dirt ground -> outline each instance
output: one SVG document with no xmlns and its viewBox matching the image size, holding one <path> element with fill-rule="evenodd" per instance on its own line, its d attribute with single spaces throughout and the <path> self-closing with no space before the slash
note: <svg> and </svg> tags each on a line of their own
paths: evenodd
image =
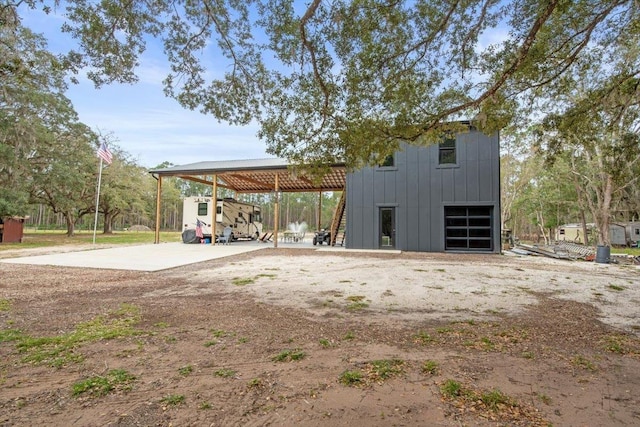
<svg viewBox="0 0 640 427">
<path fill-rule="evenodd" d="M 640 426 L 640 271 L 637 267 L 494 255 L 333 253 L 308 250 L 269 249 L 154 273 L 0 264 L 0 426 L 50 425 L 115 426 L 289 426 L 340 425 L 359 426 Z"/>
</svg>

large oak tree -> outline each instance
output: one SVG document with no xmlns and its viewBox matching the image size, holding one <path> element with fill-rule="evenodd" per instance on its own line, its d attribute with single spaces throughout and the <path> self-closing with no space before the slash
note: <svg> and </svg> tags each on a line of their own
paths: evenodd
<svg viewBox="0 0 640 427">
<path fill-rule="evenodd" d="M 605 60 L 623 43 L 637 41 L 640 31 L 637 0 L 520 0 L 510 1 L 488 0 L 311 0 L 307 2 L 280 0 L 131 1 L 105 0 L 98 2 L 72 0 L 55 10 L 66 18 L 63 29 L 79 40 L 79 48 L 65 57 L 65 64 L 74 70 L 89 69 L 89 76 L 99 85 L 114 81 L 135 82 L 136 65 L 150 38 L 162 41 L 171 69 L 165 81 L 165 91 L 187 108 L 198 109 L 233 124 L 260 123 L 259 135 L 266 141 L 269 152 L 301 163 L 345 160 L 352 166 L 378 160 L 397 147 L 399 139 L 422 143 L 436 140 L 442 132 L 442 123 L 462 118 L 472 119 L 488 133 L 509 123 L 517 106 L 535 100 L 564 78 L 586 51 Z M 30 0 L 31 7 L 50 7 L 52 2 Z"/>
</svg>

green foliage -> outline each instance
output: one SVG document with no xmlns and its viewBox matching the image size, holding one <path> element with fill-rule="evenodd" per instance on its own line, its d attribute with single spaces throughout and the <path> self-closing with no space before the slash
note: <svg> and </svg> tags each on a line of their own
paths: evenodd
<svg viewBox="0 0 640 427">
<path fill-rule="evenodd" d="M 346 370 L 340 374 L 339 379 L 340 383 L 348 386 L 352 386 L 360 384 L 363 380 L 363 375 L 361 371 L 355 370 Z"/>
<path fill-rule="evenodd" d="M 431 335 L 424 331 L 419 331 L 418 333 L 414 335 L 414 341 L 419 344 L 424 345 L 428 344 L 434 341 L 434 339 Z"/>
<path fill-rule="evenodd" d="M 426 374 L 434 375 L 438 372 L 439 368 L 439 364 L 435 361 L 431 360 L 427 360 L 423 363 L 422 368 L 422 372 Z"/>
<path fill-rule="evenodd" d="M 278 354 L 272 357 L 272 361 L 280 362 L 293 361 L 297 361 L 301 360 L 306 356 L 305 352 L 299 349 L 288 349 L 282 351 Z"/>
<path fill-rule="evenodd" d="M 11 301 L 7 299 L 1 298 L 0 301 L 0 312 L 6 312 L 10 310 L 11 306 Z"/>
<path fill-rule="evenodd" d="M 122 369 L 116 369 L 108 372 L 106 376 L 95 376 L 76 383 L 72 387 L 72 395 L 77 396 L 83 394 L 89 394 L 97 397 L 105 395 L 115 391 L 129 391 L 131 388 L 131 384 L 136 378 L 135 376 Z"/>
<path fill-rule="evenodd" d="M 96 341 L 112 339 L 137 335 L 141 333 L 132 327 L 140 320 L 139 310 L 135 305 L 123 304 L 117 311 L 104 316 L 99 316 L 89 321 L 78 324 L 74 330 L 68 333 L 50 337 L 36 337 L 15 333 L 10 334 L 11 341 L 16 341 L 16 347 L 20 352 L 25 354 L 21 360 L 26 363 L 47 364 L 58 368 L 72 362 L 76 363 L 81 361 L 84 357 L 77 351 L 83 344 Z"/>
<path fill-rule="evenodd" d="M 185 401 L 185 395 L 173 394 L 172 395 L 168 395 L 162 398 L 161 402 L 167 405 L 170 405 L 175 406 L 183 404 Z"/>
<path fill-rule="evenodd" d="M 386 359 L 384 360 L 377 360 L 370 362 L 372 376 L 377 380 L 384 380 L 399 374 L 403 372 L 403 367 L 404 363 L 402 360 L 394 359 L 390 360 Z"/>
<path fill-rule="evenodd" d="M 183 376 L 187 376 L 191 374 L 192 373 L 194 368 L 193 367 L 192 365 L 187 365 L 178 369 L 178 373 Z"/>
<path fill-rule="evenodd" d="M 384 0 L 312 2 L 305 8 L 294 7 L 292 2 L 247 2 L 226 0 L 206 5 L 186 5 L 163 1 L 144 3 L 101 2 L 90 7 L 84 2 L 69 2 L 65 15 L 64 30 L 79 41 L 79 48 L 65 57 L 64 66 L 73 71 L 88 69 L 88 75 L 98 86 L 114 81 L 135 82 L 134 70 L 149 38 L 162 38 L 172 73 L 165 79 L 165 92 L 190 109 L 199 109 L 225 122 L 240 125 L 256 121 L 261 125 L 259 136 L 267 142 L 269 152 L 302 163 L 329 163 L 340 157 L 353 166 L 381 159 L 396 148 L 400 138 L 427 145 L 442 134 L 441 123 L 457 116 L 475 117 L 478 126 L 490 133 L 513 121 L 517 112 L 516 102 L 527 97 L 535 102 L 544 94 L 566 86 L 564 76 L 581 68 L 578 62 L 591 56 L 612 65 L 623 47 L 639 45 L 634 0 L 615 2 L 540 2 L 533 0 L 509 3 L 475 0 L 454 3 L 420 0 L 391 6 Z M 213 48 L 222 68 L 233 71 L 211 74 L 201 54 L 203 47 Z M 498 30 L 505 38 L 490 44 L 490 35 Z"/>
<path fill-rule="evenodd" d="M 232 377 L 236 375 L 236 371 L 227 368 L 223 368 L 215 371 L 213 375 L 224 378 L 228 378 Z"/>
<path fill-rule="evenodd" d="M 255 283 L 255 279 L 253 278 L 246 278 L 236 277 L 232 279 L 232 283 L 237 286 L 243 286 L 249 284 Z"/>
<path fill-rule="evenodd" d="M 454 380 L 448 379 L 441 387 L 441 393 L 446 397 L 455 398 L 461 395 L 462 385 L 458 382 Z"/>
</svg>

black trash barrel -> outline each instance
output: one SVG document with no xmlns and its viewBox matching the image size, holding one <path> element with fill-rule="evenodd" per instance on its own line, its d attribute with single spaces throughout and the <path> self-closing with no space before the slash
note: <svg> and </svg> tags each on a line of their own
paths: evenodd
<svg viewBox="0 0 640 427">
<path fill-rule="evenodd" d="M 609 263 L 610 261 L 610 246 L 598 245 L 597 248 L 595 262 L 598 263 Z"/>
</svg>

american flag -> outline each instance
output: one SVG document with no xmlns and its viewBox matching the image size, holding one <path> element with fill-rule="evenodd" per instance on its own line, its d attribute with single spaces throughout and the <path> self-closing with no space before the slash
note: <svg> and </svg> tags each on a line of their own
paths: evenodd
<svg viewBox="0 0 640 427">
<path fill-rule="evenodd" d="M 203 233 L 202 226 L 203 224 L 198 218 L 196 224 L 196 230 L 195 228 L 196 233 L 196 237 L 203 239 Z"/>
<path fill-rule="evenodd" d="M 104 160 L 107 164 L 111 164 L 113 159 L 112 153 L 110 152 L 108 148 L 104 142 L 102 142 L 97 152 L 97 156 Z"/>
</svg>

